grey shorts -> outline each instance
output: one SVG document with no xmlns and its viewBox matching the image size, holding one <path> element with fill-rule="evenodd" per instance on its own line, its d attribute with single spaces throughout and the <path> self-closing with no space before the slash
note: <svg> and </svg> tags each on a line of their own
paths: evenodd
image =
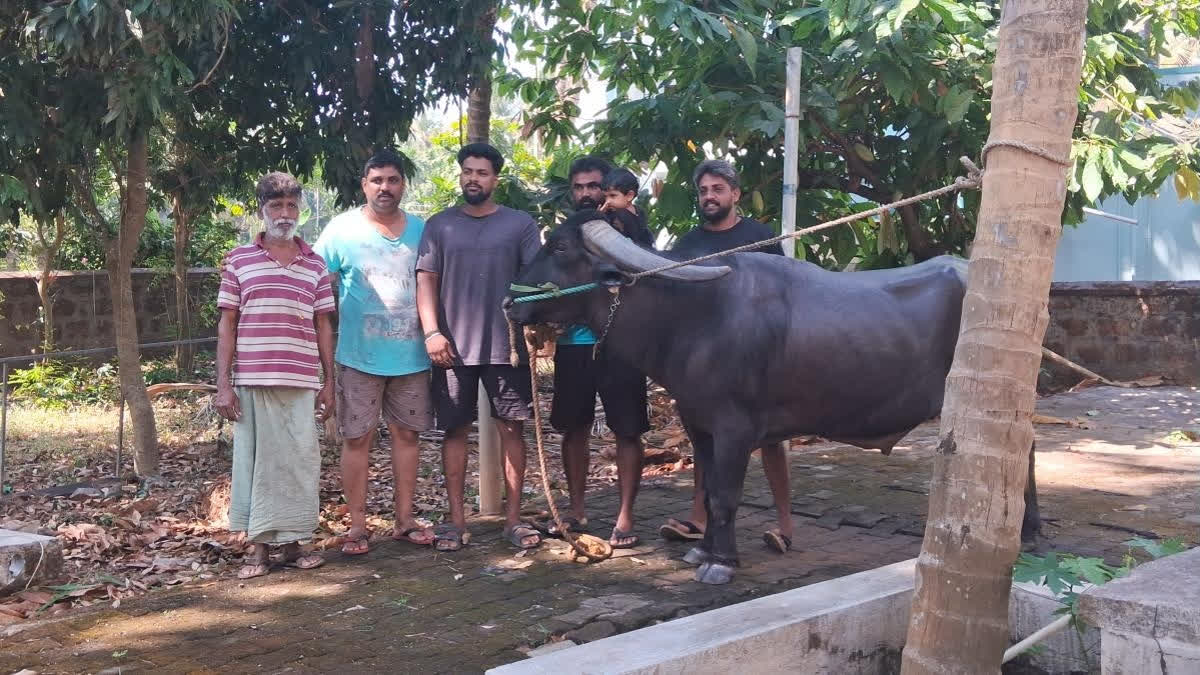
<svg viewBox="0 0 1200 675">
<path fill-rule="evenodd" d="M 425 431 L 433 427 L 433 416 L 430 389 L 430 371 L 425 371 L 397 376 L 383 376 L 366 373 L 338 363 L 336 388 L 337 394 L 337 416 L 342 437 L 353 439 L 361 438 L 376 428 L 381 416 L 387 424 L 417 431 Z"/>
</svg>

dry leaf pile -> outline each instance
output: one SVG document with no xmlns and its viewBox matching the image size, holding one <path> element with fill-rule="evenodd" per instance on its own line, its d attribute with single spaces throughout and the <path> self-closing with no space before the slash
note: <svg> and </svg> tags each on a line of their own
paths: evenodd
<svg viewBox="0 0 1200 675">
<path fill-rule="evenodd" d="M 17 451 L 10 455 L 9 478 L 16 494 L 0 502 L 0 528 L 34 532 L 60 539 L 64 555 L 63 577 L 0 599 L 0 626 L 104 602 L 118 608 L 123 599 L 158 588 L 234 576 L 244 554 L 241 537 L 227 531 L 230 454 L 227 446 L 214 441 L 191 442 L 199 436 L 214 437 L 212 421 L 196 416 L 201 428 L 190 435 L 171 433 L 160 450 L 163 482 L 143 494 L 129 472 L 124 483 L 110 478 L 112 454 L 26 458 Z M 673 401 L 656 386 L 650 393 L 652 431 L 646 434 L 647 459 L 644 476 L 649 481 L 691 466 L 691 447 L 675 413 Z M 349 515 L 342 498 L 338 448 L 326 446 L 322 448 L 321 509 L 313 546 L 320 549 L 336 548 L 349 527 Z M 440 434 L 430 433 L 421 435 L 421 457 L 414 509 L 420 522 L 439 523 L 449 512 L 441 465 Z M 394 522 L 391 460 L 386 429 L 382 428 L 380 442 L 371 450 L 368 483 L 368 526 L 378 535 L 389 535 Z M 616 471 L 610 459 L 614 441 L 611 433 L 598 422 L 587 484 L 589 490 L 616 484 Z M 561 437 L 547 428 L 546 441 L 547 459 L 556 498 L 566 494 L 559 450 Z M 476 509 L 477 457 L 472 451 L 468 462 L 468 513 Z M 541 498 L 540 474 L 535 460 L 527 468 L 526 498 Z M 547 420 L 552 396 L 545 377 L 540 400 Z M 526 428 L 530 452 L 534 452 L 532 428 Z"/>
</svg>

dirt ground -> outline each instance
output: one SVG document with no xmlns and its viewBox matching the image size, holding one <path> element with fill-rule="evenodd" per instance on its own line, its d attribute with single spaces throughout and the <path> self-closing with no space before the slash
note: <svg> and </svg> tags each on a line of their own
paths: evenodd
<svg viewBox="0 0 1200 675">
<path fill-rule="evenodd" d="M 551 541 L 535 554 L 520 555 L 500 538 L 497 521 L 476 517 L 471 526 L 476 538 L 464 551 L 450 556 L 400 543 L 379 541 L 370 555 L 350 560 L 331 550 L 325 567 L 308 573 L 284 569 L 245 583 L 223 577 L 190 577 L 172 588 L 124 598 L 116 607 L 107 599 L 54 616 L 0 626 L 0 671 L 88 672 L 327 672 L 347 669 L 413 672 L 476 672 L 521 658 L 531 648 L 562 639 L 584 642 L 696 612 L 910 558 L 919 552 L 937 427 L 934 421 L 915 430 L 890 457 L 837 444 L 794 445 L 790 458 L 792 512 L 797 523 L 793 550 L 785 555 L 769 552 L 760 537 L 776 517 L 759 461 L 753 460 L 737 525 L 743 564 L 734 582 L 721 588 L 696 584 L 681 557 L 688 545 L 665 542 L 655 532 L 665 517 L 686 514 L 691 494 L 690 470 L 648 470 L 637 507 L 641 545 L 597 566 L 569 562 L 561 542 Z M 1200 444 L 1192 440 L 1200 429 L 1200 390 L 1193 388 L 1118 389 L 1099 387 L 1040 399 L 1037 413 L 1056 423 L 1038 423 L 1038 477 L 1045 527 L 1042 549 L 1103 556 L 1116 563 L 1128 551 L 1123 542 L 1136 536 L 1181 537 L 1194 545 L 1200 525 Z M 607 536 L 617 504 L 612 488 L 598 481 L 589 498 L 593 533 Z M 658 445 L 672 441 L 660 433 Z"/>
</svg>

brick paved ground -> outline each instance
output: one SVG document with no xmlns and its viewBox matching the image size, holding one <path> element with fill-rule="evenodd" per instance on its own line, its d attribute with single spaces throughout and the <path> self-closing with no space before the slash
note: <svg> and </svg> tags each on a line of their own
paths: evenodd
<svg viewBox="0 0 1200 675">
<path fill-rule="evenodd" d="M 691 474 L 646 482 L 638 502 L 640 547 L 598 565 L 570 563 L 559 541 L 521 558 L 500 537 L 499 522 L 482 518 L 473 522 L 474 541 L 463 552 L 448 555 L 393 542 L 378 544 L 369 556 L 350 560 L 331 553 L 329 565 L 312 572 L 282 571 L 248 582 L 213 582 L 131 599 L 117 609 L 90 610 L 0 634 L 0 673 L 28 668 L 41 672 L 331 672 L 351 665 L 360 672 L 475 672 L 524 657 L 524 651 L 562 636 L 583 642 L 660 621 L 906 559 L 919 552 L 936 423 L 917 429 L 891 457 L 832 444 L 796 446 L 791 457 L 796 550 L 783 557 L 765 550 L 760 534 L 775 518 L 760 464 L 753 460 L 739 519 L 739 544 L 744 564 L 733 584 L 716 588 L 691 581 L 692 571 L 679 560 L 688 546 L 663 542 L 653 532 L 664 517 L 687 513 Z M 1095 389 L 1041 401 L 1039 413 L 1088 420 L 1089 429 L 1039 424 L 1039 475 L 1049 548 L 1119 558 L 1132 530 L 1197 539 L 1200 444 L 1173 444 L 1162 441 L 1174 429 L 1200 429 L 1200 390 L 1163 387 L 1151 390 Z M 608 534 L 616 496 L 608 490 L 591 496 L 592 532 Z"/>
</svg>

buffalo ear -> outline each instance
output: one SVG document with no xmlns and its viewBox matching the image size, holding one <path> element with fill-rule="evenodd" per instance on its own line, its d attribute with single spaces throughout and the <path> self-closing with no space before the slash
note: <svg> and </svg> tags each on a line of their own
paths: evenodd
<svg viewBox="0 0 1200 675">
<path fill-rule="evenodd" d="M 601 286 L 609 288 L 620 286 L 626 284 L 628 280 L 627 275 L 611 263 L 598 261 L 594 266 L 595 282 Z"/>
</svg>

